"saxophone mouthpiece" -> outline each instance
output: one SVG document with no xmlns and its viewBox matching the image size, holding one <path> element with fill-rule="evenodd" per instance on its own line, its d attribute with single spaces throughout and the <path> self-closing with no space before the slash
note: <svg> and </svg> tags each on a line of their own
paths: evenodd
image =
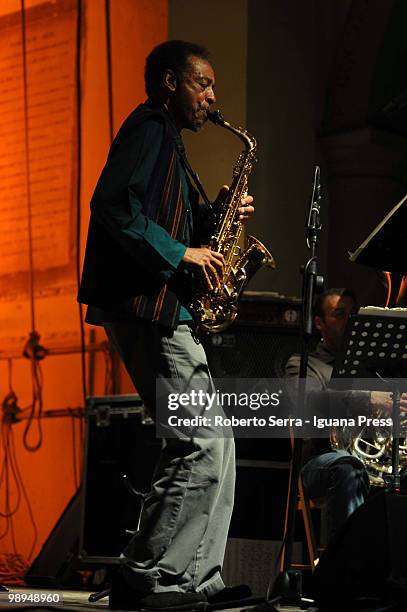
<svg viewBox="0 0 407 612">
<path fill-rule="evenodd" d="M 215 124 L 221 125 L 225 122 L 220 111 L 219 110 L 215 111 L 209 111 L 208 109 L 207 114 L 207 118 L 212 122 Z"/>
</svg>

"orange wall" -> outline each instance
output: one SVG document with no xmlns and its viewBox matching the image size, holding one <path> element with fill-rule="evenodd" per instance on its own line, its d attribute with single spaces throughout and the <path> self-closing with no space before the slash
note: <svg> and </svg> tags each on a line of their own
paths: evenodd
<svg viewBox="0 0 407 612">
<path fill-rule="evenodd" d="M 82 190 L 81 194 L 82 252 L 83 256 L 89 214 L 88 205 L 95 183 L 106 158 L 109 142 L 104 0 L 88 0 L 84 2 L 85 22 L 83 46 L 82 159 Z M 49 418 L 42 420 L 44 438 L 40 450 L 32 454 L 24 449 L 22 442 L 24 422 L 13 426 L 17 457 L 22 477 L 33 509 L 38 535 L 32 558 L 36 556 L 41 546 L 75 490 L 73 470 L 72 427 L 70 418 Z M 167 38 L 167 0 L 122 0 L 111 2 L 114 126 L 116 130 L 127 113 L 144 98 L 143 73 L 145 56 L 155 44 Z M 36 296 L 37 328 L 44 346 L 79 346 L 79 319 L 74 287 L 69 286 L 57 295 L 50 293 Z M 44 383 L 44 411 L 82 406 L 81 367 L 79 354 L 46 357 L 42 364 Z M 8 393 L 8 363 L 5 358 L 11 349 L 13 356 L 20 354 L 30 327 L 30 322 L 27 295 L 0 301 L 0 339 L 7 336 L 11 342 L 0 346 L 0 400 Z M 31 399 L 30 365 L 27 360 L 12 358 L 13 386 L 21 407 L 29 406 Z M 27 558 L 33 541 L 33 532 L 25 504 L 23 501 L 13 520 L 17 552 Z M 103 354 L 96 354 L 95 394 L 104 394 L 105 361 Z M 12 540 L 9 534 L 0 539 L 0 554 L 14 552 Z M 0 15 L 16 10 L 20 4 L 11 0 L 2 5 Z M 4 482 L 0 490 L 0 512 L 4 509 Z M 0 517 L 0 537 L 5 527 L 5 521 Z M 103 332 L 97 328 L 97 340 L 104 340 Z M 125 378 L 123 391 L 132 390 Z M 0 448 L 0 462 L 4 461 L 4 448 Z M 16 488 L 12 482 L 12 495 L 15 500 Z M 79 461 L 83 453 L 78 446 L 77 452 Z"/>
</svg>

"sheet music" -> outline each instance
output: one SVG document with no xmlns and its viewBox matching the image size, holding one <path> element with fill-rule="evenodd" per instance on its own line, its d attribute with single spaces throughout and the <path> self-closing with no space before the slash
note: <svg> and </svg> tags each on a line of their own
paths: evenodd
<svg viewBox="0 0 407 612">
<path fill-rule="evenodd" d="M 392 308 L 372 306 L 366 306 L 366 307 L 359 308 L 358 313 L 360 315 L 385 316 L 394 317 L 407 317 L 407 308 L 403 308 L 399 307 Z"/>
</svg>

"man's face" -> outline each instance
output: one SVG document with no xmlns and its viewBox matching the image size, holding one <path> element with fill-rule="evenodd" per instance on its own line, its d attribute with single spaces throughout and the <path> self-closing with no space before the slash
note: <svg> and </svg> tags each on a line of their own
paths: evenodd
<svg viewBox="0 0 407 612">
<path fill-rule="evenodd" d="M 335 353 L 339 349 L 349 315 L 355 311 L 355 304 L 353 299 L 349 296 L 330 295 L 325 298 L 323 305 L 323 317 L 315 316 L 315 325 L 320 332 L 327 348 Z"/>
<path fill-rule="evenodd" d="M 171 106 L 178 129 L 186 128 L 197 132 L 204 124 L 207 119 L 207 112 L 216 99 L 214 94 L 215 78 L 214 71 L 208 61 L 191 55 L 181 80 L 177 80 L 175 89 L 171 97 Z"/>
</svg>

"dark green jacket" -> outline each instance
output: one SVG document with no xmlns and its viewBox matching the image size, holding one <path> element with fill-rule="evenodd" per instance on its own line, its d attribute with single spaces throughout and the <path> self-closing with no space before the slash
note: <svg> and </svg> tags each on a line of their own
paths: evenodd
<svg viewBox="0 0 407 612">
<path fill-rule="evenodd" d="M 179 321 L 180 301 L 186 305 L 191 298 L 194 274 L 181 262 L 187 246 L 200 246 L 203 230 L 202 218 L 206 213 L 198 203 L 198 195 L 186 176 L 175 143 L 179 135 L 166 110 L 147 101 L 132 112 L 122 125 L 110 149 L 107 161 L 98 182 L 91 201 L 91 215 L 82 278 L 78 300 L 89 305 L 87 321 L 93 323 L 116 320 L 127 320 L 137 317 L 156 322 L 174 329 Z"/>
</svg>

